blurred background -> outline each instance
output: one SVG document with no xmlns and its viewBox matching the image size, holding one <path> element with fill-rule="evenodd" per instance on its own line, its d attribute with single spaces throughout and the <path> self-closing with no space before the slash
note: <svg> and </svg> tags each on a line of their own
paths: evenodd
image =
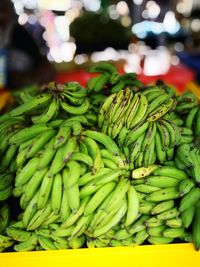
<svg viewBox="0 0 200 267">
<path fill-rule="evenodd" d="M 186 84 L 191 84 L 197 88 L 200 81 L 200 0 L 129 0 L 123 1 L 107 0 L 0 0 L 0 89 L 14 90 L 26 86 L 45 83 L 52 80 L 60 82 L 75 80 L 84 85 L 90 76 L 87 68 L 96 62 L 108 60 L 114 63 L 120 72 L 136 72 L 139 78 L 145 83 L 154 83 L 158 78 L 175 85 L 180 91 L 185 89 Z"/>
</svg>

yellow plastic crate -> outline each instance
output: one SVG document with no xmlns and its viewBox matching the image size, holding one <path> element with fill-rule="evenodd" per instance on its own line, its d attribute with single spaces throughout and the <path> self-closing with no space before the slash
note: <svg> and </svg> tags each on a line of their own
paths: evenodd
<svg viewBox="0 0 200 267">
<path fill-rule="evenodd" d="M 200 252 L 195 251 L 193 244 L 171 244 L 167 245 L 143 245 L 135 247 L 98 248 L 90 249 L 74 249 L 54 251 L 26 252 L 0 253 L 0 266 L 3 267 L 58 267 L 65 267 L 69 266 L 74 267 L 121 267 L 126 266 L 151 267 L 177 267 L 200 266 Z"/>
</svg>

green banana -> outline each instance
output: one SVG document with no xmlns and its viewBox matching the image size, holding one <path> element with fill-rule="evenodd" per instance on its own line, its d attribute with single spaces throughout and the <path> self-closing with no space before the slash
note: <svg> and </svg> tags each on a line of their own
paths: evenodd
<svg viewBox="0 0 200 267">
<path fill-rule="evenodd" d="M 13 159 L 15 160 L 17 150 L 17 146 L 15 145 L 10 145 L 7 150 L 2 160 L 1 165 L 2 167 L 6 169 L 7 168 L 8 168 Z"/>
<path fill-rule="evenodd" d="M 85 231 L 88 227 L 90 223 L 91 219 L 93 216 L 93 214 L 90 214 L 86 216 L 85 215 L 80 218 L 76 224 L 73 230 L 72 231 L 70 238 L 71 239 L 81 236 Z"/>
<path fill-rule="evenodd" d="M 41 247 L 45 250 L 55 250 L 57 249 L 55 245 L 54 244 L 53 240 L 49 237 L 50 238 L 40 235 L 38 237 L 38 241 Z"/>
<path fill-rule="evenodd" d="M 118 82 L 113 86 L 111 88 L 111 93 L 116 93 L 123 90 L 125 86 L 125 82 L 124 81 L 120 79 L 119 82 Z"/>
<path fill-rule="evenodd" d="M 145 230 L 147 229 L 144 229 L 136 233 L 136 235 L 133 240 L 135 241 L 133 242 L 137 245 L 144 243 L 146 239 L 147 239 L 149 235 L 147 231 Z"/>
<path fill-rule="evenodd" d="M 107 135 L 100 132 L 89 130 L 87 130 L 83 132 L 83 135 L 95 140 L 96 141 L 100 143 L 105 146 L 105 147 L 108 151 L 114 155 L 119 155 L 119 149 L 115 142 L 108 136 Z"/>
<path fill-rule="evenodd" d="M 142 215 L 131 225 L 125 228 L 118 230 L 115 234 L 115 239 L 120 240 L 126 239 L 132 236 L 136 233 L 146 228 L 144 223 L 150 218 L 150 216 L 145 214 L 143 215 Z"/>
<path fill-rule="evenodd" d="M 152 173 L 155 175 L 167 176 L 170 177 L 175 178 L 179 180 L 181 180 L 187 178 L 187 174 L 184 171 L 180 170 L 173 166 L 165 166 L 158 168 Z"/>
<path fill-rule="evenodd" d="M 111 182 L 104 185 L 92 196 L 87 205 L 85 209 L 84 214 L 86 216 L 94 212 L 98 207 L 104 200 L 108 195 L 109 193 L 113 191 L 116 186 L 116 184 L 115 182 Z"/>
<path fill-rule="evenodd" d="M 76 152 L 72 154 L 71 160 L 74 161 L 78 161 L 81 166 L 86 166 L 86 170 L 87 172 L 87 167 L 92 168 L 93 164 L 93 159 L 87 154 L 80 152 Z M 83 163 L 83 165 L 80 164 Z"/>
<path fill-rule="evenodd" d="M 89 68 L 89 72 L 96 73 L 96 72 L 99 73 L 97 72 L 104 73 L 108 73 L 112 75 L 116 73 L 117 70 L 116 69 L 114 65 L 110 64 L 107 62 L 99 62 L 95 65 L 94 65 Z"/>
<path fill-rule="evenodd" d="M 117 138 L 117 142 L 120 147 L 122 147 L 125 143 L 126 138 L 127 134 L 131 131 L 128 129 L 124 126 L 124 128 L 123 126 Z"/>
<path fill-rule="evenodd" d="M 174 187 L 169 187 L 164 189 L 158 190 L 146 196 L 145 200 L 150 201 L 156 202 L 160 202 L 166 200 L 176 199 L 179 198 L 179 192 L 178 188 Z"/>
<path fill-rule="evenodd" d="M 170 237 L 160 237 L 150 236 L 148 239 L 149 243 L 150 243 L 154 245 L 167 244 L 172 243 L 174 239 Z"/>
<path fill-rule="evenodd" d="M 22 219 L 23 222 L 25 226 L 27 226 L 32 218 L 35 214 L 37 211 L 37 204 L 39 192 L 36 192 L 34 196 L 27 206 L 23 214 Z"/>
<path fill-rule="evenodd" d="M 142 144 L 145 136 L 145 133 L 143 133 L 143 134 L 139 136 L 137 140 L 129 146 L 130 150 L 130 162 L 132 162 L 132 163 L 136 160 L 139 155 L 141 151 Z"/>
<path fill-rule="evenodd" d="M 178 218 L 174 218 L 172 219 L 166 220 L 165 224 L 170 227 L 173 228 L 179 228 L 183 226 L 183 222 L 181 218 L 177 217 Z"/>
<path fill-rule="evenodd" d="M 168 210 L 174 207 L 175 203 L 173 199 L 171 200 L 169 200 L 158 203 L 157 205 L 152 208 L 151 213 L 152 215 L 159 214 Z"/>
<path fill-rule="evenodd" d="M 10 226 L 6 228 L 6 234 L 11 238 L 16 241 L 23 242 L 27 240 L 31 237 L 32 233 L 33 232 L 30 232 L 17 228 Z"/>
<path fill-rule="evenodd" d="M 169 112 L 172 107 L 174 103 L 174 100 L 172 99 L 171 99 L 167 100 L 167 101 L 163 103 L 155 109 L 150 113 L 148 114 L 147 121 L 155 121 L 162 117 L 163 116 L 168 112 Z"/>
<path fill-rule="evenodd" d="M 55 155 L 52 160 L 49 170 L 49 174 L 52 176 L 60 172 L 63 168 L 65 164 L 64 159 L 64 150 L 66 146 L 64 145 L 60 147 L 59 147 L 56 152 L 51 154 L 49 158 L 51 157 L 52 159 L 52 155 L 54 155 L 55 153 Z M 73 140 L 70 139 L 66 142 L 68 146 L 69 142 L 71 145 L 72 141 L 74 145 L 74 143 Z M 70 155 L 71 157 L 71 153 L 70 151 Z"/>
<path fill-rule="evenodd" d="M 164 124 L 161 124 L 160 120 L 156 122 L 157 127 L 161 140 L 162 146 L 162 150 L 165 150 L 169 148 L 170 144 L 170 135 L 167 128 L 166 128 Z"/>
<path fill-rule="evenodd" d="M 181 217 L 183 225 L 186 228 L 188 228 L 191 224 L 193 220 L 195 211 L 195 205 L 191 206 L 186 209 L 181 213 Z"/>
<path fill-rule="evenodd" d="M 162 226 L 153 227 L 149 227 L 148 226 L 147 231 L 149 235 L 150 236 L 157 237 L 161 237 L 163 233 L 163 232 L 166 228 L 166 226 L 164 225 L 160 225 Z"/>
<path fill-rule="evenodd" d="M 147 194 L 149 194 L 153 192 L 155 192 L 161 189 L 158 187 L 152 186 L 145 184 L 137 184 L 139 185 L 135 185 L 135 187 L 136 191 Z"/>
<path fill-rule="evenodd" d="M 184 196 L 185 194 L 189 193 L 189 192 L 195 185 L 194 181 L 192 179 L 186 178 L 180 181 L 179 186 L 180 196 Z"/>
<path fill-rule="evenodd" d="M 10 111 L 9 115 L 12 117 L 20 116 L 26 113 L 32 112 L 33 110 L 37 110 L 45 106 L 49 103 L 51 99 L 51 95 L 47 94 L 42 94 L 33 98 L 32 100 L 21 105 L 11 111 Z"/>
<path fill-rule="evenodd" d="M 80 171 L 80 166 L 76 161 L 72 161 L 72 160 L 67 163 L 67 168 L 69 169 L 64 169 L 63 172 L 63 182 L 68 194 L 68 204 L 72 211 L 76 211 L 79 207 L 80 203 L 79 192 L 78 180 L 79 180 L 81 169 Z"/>
<path fill-rule="evenodd" d="M 45 208 L 48 201 L 50 197 L 51 192 L 53 184 L 55 178 L 48 172 L 47 172 L 44 177 L 42 181 L 41 185 L 39 189 L 39 193 L 38 197 L 37 206 L 40 210 L 41 209 Z"/>
<path fill-rule="evenodd" d="M 29 180 L 35 172 L 37 170 L 39 163 L 40 159 L 38 158 L 34 158 L 30 159 L 26 165 L 21 169 L 19 173 L 17 173 L 15 180 L 15 185 L 16 187 L 21 186 L 27 182 L 29 181 Z"/>
<path fill-rule="evenodd" d="M 102 156 L 102 161 L 105 167 L 107 168 L 114 169 L 112 170 L 117 169 L 118 169 L 118 168 L 117 164 L 110 159 L 106 158 L 103 158 Z"/>
<path fill-rule="evenodd" d="M 180 202 L 180 206 L 179 208 L 182 213 L 185 209 L 186 209 L 192 206 L 193 205 L 195 205 L 200 198 L 200 188 L 196 187 L 194 187 L 185 195 L 184 195 Z"/>
<path fill-rule="evenodd" d="M 47 167 L 54 157 L 55 153 L 56 155 L 57 150 L 53 148 L 53 145 L 55 141 L 55 138 L 52 138 L 50 142 L 48 143 L 44 149 L 42 156 L 41 158 L 40 156 L 40 161 L 38 167 L 38 169 L 42 169 L 46 167 Z M 59 149 L 62 147 L 57 148 Z"/>
<path fill-rule="evenodd" d="M 152 208 L 156 205 L 155 203 L 142 200 L 141 202 L 140 200 L 139 209 L 139 213 L 142 214 L 151 214 L 151 212 Z"/>
<path fill-rule="evenodd" d="M 134 186 L 131 185 L 128 190 L 127 193 L 127 210 L 125 222 L 124 224 L 125 226 L 126 227 L 132 224 L 136 219 L 138 215 L 139 211 L 139 201 L 137 193 L 134 187 Z"/>
<path fill-rule="evenodd" d="M 39 210 L 35 213 L 27 226 L 27 230 L 29 231 L 34 230 L 41 226 L 48 216 L 50 215 L 51 211 L 51 205 L 49 204 L 48 203 L 45 207 L 45 208 Z"/>
<path fill-rule="evenodd" d="M 156 132 L 156 123 L 152 122 L 150 122 L 149 125 L 148 129 L 145 136 L 144 140 L 142 144 L 142 149 L 143 153 L 145 151 L 147 151 L 147 149 L 149 149 L 151 143 L 155 136 Z"/>
<path fill-rule="evenodd" d="M 11 185 L 14 179 L 13 174 L 9 173 L 6 173 L 0 176 L 0 190 L 4 190 L 5 189 Z"/>
<path fill-rule="evenodd" d="M 138 109 L 141 97 L 141 94 L 137 93 L 133 96 L 131 103 L 128 108 L 125 115 L 125 125 L 127 129 L 130 129 L 131 125 L 131 123 L 136 114 L 137 110 Z"/>
<path fill-rule="evenodd" d="M 133 128 L 144 120 L 147 114 L 148 104 L 148 103 L 147 99 L 145 95 L 141 94 L 139 105 L 139 108 L 138 106 L 137 111 L 134 117 L 131 121 L 130 126 L 131 130 Z"/>
<path fill-rule="evenodd" d="M 147 114 L 149 114 L 155 110 L 166 101 L 169 100 L 170 96 L 168 94 L 164 93 L 161 94 L 156 98 L 152 101 L 151 102 L 148 107 Z"/>
<path fill-rule="evenodd" d="M 125 141 L 125 145 L 128 146 L 132 143 L 136 141 L 148 128 L 149 124 L 149 122 L 145 122 L 145 123 L 138 125 L 137 127 L 130 131 L 126 137 Z"/>
<path fill-rule="evenodd" d="M 70 214 L 71 210 L 69 206 L 68 199 L 68 190 L 64 187 L 62 191 L 62 196 L 60 210 L 59 214 L 58 214 L 60 217 L 61 222 L 62 222 L 66 221 Z M 62 182 L 64 185 L 63 178 L 63 174 L 62 177 Z"/>
<path fill-rule="evenodd" d="M 178 179 L 172 177 L 164 176 L 158 175 L 160 176 L 149 175 L 151 176 L 149 176 L 144 179 L 144 183 L 151 186 L 155 187 L 164 188 L 176 186 L 178 186 L 180 182 Z"/>
<path fill-rule="evenodd" d="M 82 140 L 85 145 L 89 155 L 92 157 L 93 161 L 92 171 L 94 174 L 98 172 L 100 169 L 102 161 L 101 154 L 99 146 L 96 141 L 89 137 L 84 137 L 83 140 Z"/>
<path fill-rule="evenodd" d="M 0 234 L 0 248 L 3 249 L 10 247 L 14 244 L 14 242 L 11 238 Z"/>
<path fill-rule="evenodd" d="M 43 147 L 55 134 L 55 130 L 51 129 L 51 130 L 46 131 L 39 136 L 35 142 L 34 140 L 34 143 L 28 147 L 26 155 L 27 160 L 29 158 L 30 158 L 34 157 L 39 150 L 43 148 Z"/>
<path fill-rule="evenodd" d="M 72 249 L 76 249 L 80 248 L 84 245 L 85 241 L 86 240 L 85 235 L 82 235 L 76 238 L 73 238 L 69 240 L 69 245 Z"/>
<path fill-rule="evenodd" d="M 73 137 L 69 138 L 65 144 L 63 146 L 63 156 L 62 161 L 65 163 L 67 163 L 71 158 L 73 154 L 76 150 L 77 146 L 77 139 L 74 135 Z"/>
<path fill-rule="evenodd" d="M 51 205 L 52 209 L 56 215 L 57 213 L 58 215 L 61 206 L 62 194 L 62 186 L 63 188 L 62 178 L 60 173 L 59 173 L 55 175 L 52 187 L 51 196 Z"/>
<path fill-rule="evenodd" d="M 63 125 L 61 125 L 59 128 L 59 129 L 55 137 L 55 141 L 53 145 L 53 148 L 56 149 L 60 147 L 61 146 L 66 143 L 66 142 L 70 136 L 71 132 L 71 127 L 66 125 L 61 126 Z"/>
<path fill-rule="evenodd" d="M 116 208 L 120 203 L 126 194 L 130 186 L 130 181 L 128 179 L 124 178 L 122 178 L 117 185 L 114 190 L 113 193 L 112 197 L 107 205 L 107 207 L 105 207 L 105 211 L 108 212 L 110 212 Z"/>
<path fill-rule="evenodd" d="M 24 191 L 24 193 L 28 202 L 29 201 L 34 197 L 34 195 L 38 189 L 40 185 L 41 184 L 44 177 L 47 172 L 47 168 L 44 168 L 44 169 L 36 171 L 30 179 L 24 186 L 25 186 Z"/>
<path fill-rule="evenodd" d="M 104 225 L 100 228 L 95 229 L 93 235 L 95 237 L 97 237 L 105 233 L 120 221 L 121 219 L 125 214 L 127 210 L 127 204 L 125 200 L 119 209 L 112 217 L 107 224 Z"/>
<path fill-rule="evenodd" d="M 72 212 L 65 221 L 61 224 L 61 228 L 68 228 L 68 227 L 73 225 L 74 223 L 78 221 L 78 220 L 82 215 L 84 212 L 86 206 L 90 198 L 88 197 L 86 197 L 82 200 L 81 201 L 80 206 L 78 210 L 76 212 Z"/>
<path fill-rule="evenodd" d="M 53 98 L 53 99 L 44 112 L 40 115 L 32 116 L 31 119 L 34 124 L 42 123 L 46 123 L 50 121 L 54 116 L 56 113 L 56 112 L 59 108 L 59 103 L 57 99 L 55 98 Z"/>
<path fill-rule="evenodd" d="M 125 115 L 131 103 L 133 96 L 133 92 L 129 88 L 125 88 L 124 93 L 124 97 L 119 106 L 114 109 L 114 113 L 113 111 L 110 115 L 111 121 L 111 126 L 115 124 L 117 120 L 122 119 Z M 120 92 L 119 93 L 120 95 Z M 117 96 L 118 98 L 118 95 Z"/>
<path fill-rule="evenodd" d="M 52 129 L 53 128 L 44 123 L 39 124 L 33 125 L 32 126 L 24 128 L 18 131 L 12 135 L 9 141 L 10 144 L 14 144 L 18 145 L 37 136 L 39 135 L 37 134 L 42 134 L 44 132 Z"/>
<path fill-rule="evenodd" d="M 101 156 L 105 158 L 110 159 L 115 163 L 116 163 L 119 168 L 124 168 L 125 166 L 125 164 L 123 158 L 120 156 L 122 155 L 116 156 L 112 154 L 107 150 L 105 149 L 101 149 Z"/>
<path fill-rule="evenodd" d="M 38 244 L 38 238 L 36 234 L 34 233 L 32 233 L 31 237 L 29 239 L 22 242 L 18 244 L 14 245 L 14 250 L 19 252 L 30 251 L 34 250 L 35 249 L 37 244 Z"/>
<path fill-rule="evenodd" d="M 13 189 L 13 187 L 11 184 L 10 186 L 4 189 L 0 190 L 0 201 L 2 201 L 6 200 L 10 197 L 11 197 Z"/>
<path fill-rule="evenodd" d="M 77 106 L 73 106 L 61 101 L 60 104 L 63 110 L 70 114 L 77 115 L 81 115 L 86 113 L 89 109 L 90 103 L 88 99 L 85 99 L 83 103 L 81 105 Z"/>
<path fill-rule="evenodd" d="M 183 236 L 184 236 L 185 232 L 184 228 L 180 227 L 181 228 L 170 228 L 166 229 L 163 231 L 163 235 L 164 237 L 175 238 L 179 238 Z"/>
<path fill-rule="evenodd" d="M 176 207 L 173 207 L 173 208 L 163 212 L 156 215 L 156 218 L 160 220 L 167 220 L 172 219 L 178 216 L 180 213 Z"/>
<path fill-rule="evenodd" d="M 112 94 L 106 98 L 99 111 L 98 118 L 98 124 L 99 128 L 101 128 L 105 118 L 105 116 L 112 103 L 116 96 L 116 94 Z"/>
<path fill-rule="evenodd" d="M 101 168 L 98 172 L 94 174 L 90 171 L 85 174 L 82 176 L 80 178 L 78 182 L 79 186 L 83 186 L 90 182 L 90 181 L 94 180 L 98 177 L 102 177 L 102 175 L 103 175 L 110 172 L 111 170 L 108 168 Z"/>
</svg>

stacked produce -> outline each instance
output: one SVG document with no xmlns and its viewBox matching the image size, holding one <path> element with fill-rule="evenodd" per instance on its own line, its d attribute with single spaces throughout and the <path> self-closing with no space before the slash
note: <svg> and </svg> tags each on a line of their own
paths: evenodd
<svg viewBox="0 0 200 267">
<path fill-rule="evenodd" d="M 83 88 L 76 81 L 61 85 L 53 82 L 32 94 L 26 93 L 20 95 L 21 104 L 8 113 L 0 117 L 0 154 L 1 158 L 0 193 L 0 250 L 28 251 L 35 250 L 49 250 L 86 247 L 133 246 L 141 244 L 166 244 L 174 242 L 194 242 L 196 250 L 200 248 L 200 218 L 199 214 L 200 198 L 200 187 L 199 129 L 197 125 L 200 115 L 197 98 L 189 92 L 177 97 L 174 88 L 159 82 L 154 86 L 145 87 L 131 74 L 120 75 L 113 66 L 106 63 L 101 63 L 90 70 L 101 73 L 88 81 L 88 88 Z M 17 214 L 11 214 L 13 202 L 18 207 Z"/>
</svg>

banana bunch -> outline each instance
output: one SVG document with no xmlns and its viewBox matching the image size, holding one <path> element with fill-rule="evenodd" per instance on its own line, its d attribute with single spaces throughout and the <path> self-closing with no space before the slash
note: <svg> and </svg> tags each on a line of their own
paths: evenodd
<svg viewBox="0 0 200 267">
<path fill-rule="evenodd" d="M 163 166 L 153 165 L 146 168 L 142 167 L 132 171 L 133 182 L 135 189 L 139 194 L 140 202 L 139 209 L 139 213 L 147 215 L 150 217 L 145 221 L 146 231 L 148 234 L 147 240 L 152 244 L 171 243 L 176 238 L 186 241 L 192 242 L 193 239 L 188 229 L 193 220 L 193 215 L 192 208 L 194 211 L 194 198 L 200 197 L 200 193 L 199 189 L 188 196 L 187 195 L 190 189 L 194 187 L 194 184 L 185 172 L 173 166 Z"/>
<path fill-rule="evenodd" d="M 176 97 L 177 103 L 175 110 L 176 113 L 180 115 L 188 114 L 192 108 L 199 106 L 198 105 L 198 98 L 191 92 L 185 92 L 180 95 Z"/>
<path fill-rule="evenodd" d="M 113 190 L 121 176 L 129 176 L 129 166 L 124 156 L 111 138 L 103 133 L 92 130 L 84 130 L 80 122 L 86 117 L 77 116 L 64 121 L 58 128 L 54 128 L 46 124 L 47 129 L 40 131 L 41 124 L 37 124 L 22 130 L 10 139 L 10 143 L 16 144 L 19 148 L 16 160 L 17 170 L 15 180 L 15 187 L 13 191 L 13 195 L 20 198 L 20 206 L 22 210 L 22 219 L 27 231 L 31 231 L 35 230 L 45 223 L 47 225 L 53 222 L 60 221 L 65 225 L 65 221 L 71 216 L 75 216 L 76 220 L 83 214 L 84 208 L 90 198 L 95 197 L 90 204 L 90 210 L 96 208 L 92 205 L 100 205 L 106 196 Z M 83 231 L 83 224 L 87 228 L 91 214 L 81 219 L 76 230 L 79 234 L 79 230 Z M 76 237 L 75 231 L 73 236 Z M 76 212 L 79 214 L 77 218 Z M 97 191 L 97 196 L 94 195 Z"/>
<path fill-rule="evenodd" d="M 137 80 L 136 75 L 135 73 L 126 73 L 122 75 L 120 75 L 117 71 L 116 67 L 109 63 L 105 62 L 100 62 L 95 65 L 90 67 L 89 72 L 93 73 L 97 73 L 99 74 L 95 76 L 88 80 L 87 85 L 87 86 L 89 93 L 94 93 L 102 91 L 101 94 L 106 95 L 119 92 L 119 91 L 124 89 L 126 87 L 130 87 L 134 90 L 139 87 L 143 86 L 141 82 Z"/>
<path fill-rule="evenodd" d="M 156 121 L 170 111 L 173 107 L 175 103 L 174 98 L 172 98 L 170 94 L 166 93 L 162 87 L 152 87 L 144 89 L 138 92 L 135 92 L 129 88 L 122 90 L 117 93 L 111 94 L 106 100 L 101 107 L 99 111 L 98 121 L 98 125 L 104 133 L 108 133 L 113 139 L 122 131 L 128 131 L 135 128 L 137 125 L 146 121 Z M 155 95 L 156 92 L 157 98 Z M 150 97 L 153 95 L 153 98 Z"/>
<path fill-rule="evenodd" d="M 135 167 L 141 167 L 145 160 L 145 166 L 153 164 L 157 158 L 156 153 L 163 154 L 161 150 L 167 150 L 169 155 L 169 160 L 173 154 L 173 147 L 179 143 L 180 136 L 177 125 L 175 123 L 163 118 L 173 107 L 175 102 L 172 93 L 168 93 L 163 87 L 144 88 L 141 92 L 133 92 L 131 89 L 127 88 L 109 96 L 99 110 L 98 125 L 102 132 L 107 134 L 116 140 L 116 141 L 121 148 L 123 147 L 124 153 L 133 164 L 137 158 L 138 162 Z M 146 148 L 150 148 L 148 151 L 150 157 L 146 155 L 146 159 L 144 160 L 144 152 Z M 157 138 L 160 141 L 156 152 L 155 144 L 157 143 L 155 138 L 158 131 Z M 162 163 L 165 161 L 162 154 L 158 160 Z M 164 144 L 161 144 L 160 138 Z"/>
<path fill-rule="evenodd" d="M 90 103 L 87 97 L 87 91 L 76 82 L 71 82 L 64 84 L 58 84 L 54 82 L 50 82 L 47 86 L 43 88 L 42 92 L 34 96 L 24 93 L 24 102 L 19 106 L 15 108 L 10 112 L 1 117 L 0 123 L 4 121 L 10 117 L 21 117 L 26 116 L 33 124 L 46 123 L 59 117 L 68 115 L 68 116 L 85 114 L 90 108 Z"/>
<path fill-rule="evenodd" d="M 181 216 L 177 200 L 181 198 L 179 187 L 180 183 L 185 179 L 188 179 L 184 171 L 182 171 L 174 167 L 153 165 L 146 168 L 142 167 L 134 170 L 132 173 L 132 180 L 131 184 L 136 192 L 139 200 L 138 212 L 133 222 L 127 226 L 124 217 L 121 221 L 106 232 L 98 236 L 88 236 L 86 242 L 88 247 L 127 246 L 135 246 L 148 241 L 151 244 L 166 244 L 171 243 L 175 239 L 191 241 L 192 237 L 184 225 L 184 220 Z"/>
<path fill-rule="evenodd" d="M 178 168 L 183 170 L 188 173 L 189 176 L 193 178 L 194 184 L 195 182 L 198 187 L 200 184 L 200 177 L 199 173 L 200 167 L 200 153 L 199 148 L 196 144 L 192 143 L 186 143 L 179 146 L 178 147 L 175 156 L 175 163 Z"/>
<path fill-rule="evenodd" d="M 39 228 L 34 231 L 27 231 L 22 221 L 12 223 L 6 230 L 7 237 L 13 240 L 14 245 L 13 250 L 20 252 L 36 250 L 48 250 L 67 249 L 71 248 L 76 249 L 84 246 L 86 238 L 84 234 L 78 237 L 69 239 L 68 236 L 70 236 L 70 230 L 72 233 L 72 229 L 67 229 L 67 231 L 60 228 L 59 224 L 53 223 L 48 225 L 43 225 Z"/>
<path fill-rule="evenodd" d="M 106 62 L 100 62 L 92 67 L 88 70 L 92 73 L 99 73 L 95 76 L 88 80 L 87 85 L 87 90 L 93 106 L 94 111 L 98 112 L 99 108 L 110 94 L 116 93 L 126 88 L 128 88 L 133 91 L 137 91 L 144 86 L 143 85 L 140 81 L 137 80 L 135 73 L 126 73 L 122 75 L 119 74 L 114 66 Z"/>
</svg>

